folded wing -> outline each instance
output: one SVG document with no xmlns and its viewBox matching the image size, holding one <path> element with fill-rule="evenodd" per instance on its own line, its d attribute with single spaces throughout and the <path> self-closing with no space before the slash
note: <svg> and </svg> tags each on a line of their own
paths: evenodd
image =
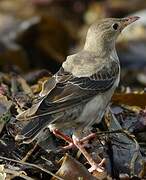
<svg viewBox="0 0 146 180">
<path fill-rule="evenodd" d="M 99 93 L 104 93 L 104 92 L 109 90 L 114 84 L 117 78 L 119 72 L 119 68 L 118 64 L 114 61 L 109 65 L 111 66 L 106 66 L 101 69 L 101 70 L 89 77 L 76 77 L 71 74 L 72 73 L 66 72 L 63 70 L 62 66 L 58 72 L 55 76 L 56 81 L 56 85 L 46 97 L 44 98 L 35 114 L 30 116 L 28 115 L 23 119 L 29 119 L 30 121 L 24 128 L 21 133 L 21 137 L 27 137 L 27 136 L 31 137 L 35 135 L 43 128 L 50 123 L 55 121 L 55 120 L 52 115 L 63 112 L 68 109 L 70 111 L 74 106 L 78 107 L 82 104 L 88 102 L 91 98 Z M 60 118 L 56 118 L 57 122 Z"/>
</svg>

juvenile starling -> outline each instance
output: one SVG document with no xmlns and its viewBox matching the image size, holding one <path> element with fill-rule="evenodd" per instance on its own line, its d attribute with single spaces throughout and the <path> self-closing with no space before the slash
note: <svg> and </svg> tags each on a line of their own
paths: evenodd
<svg viewBox="0 0 146 180">
<path fill-rule="evenodd" d="M 103 167 L 95 162 L 82 145 L 80 139 L 83 132 L 95 123 L 100 123 L 108 105 L 115 90 L 119 83 L 120 75 L 120 66 L 115 47 L 115 42 L 118 36 L 125 27 L 130 24 L 139 19 L 139 17 L 133 16 L 134 17 L 118 18 L 108 18 L 95 22 L 88 30 L 84 48 L 76 54 L 68 56 L 59 71 L 49 80 L 50 86 L 47 93 L 38 104 L 33 105 L 32 108 L 23 113 L 16 118 L 19 120 L 26 119 L 30 120 L 29 122 L 15 138 L 24 141 L 31 139 L 35 139 L 42 130 L 47 127 L 56 134 L 62 129 L 73 129 L 73 133 L 72 140 L 66 138 L 60 132 L 58 135 L 69 142 L 73 142 L 76 147 L 81 151 L 88 161 L 91 166 L 90 171 L 95 169 L 99 171 L 103 170 Z"/>
</svg>

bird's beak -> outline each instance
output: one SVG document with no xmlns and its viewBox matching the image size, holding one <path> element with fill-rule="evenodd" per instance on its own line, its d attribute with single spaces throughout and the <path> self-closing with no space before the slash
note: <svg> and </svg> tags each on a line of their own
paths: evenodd
<svg viewBox="0 0 146 180">
<path fill-rule="evenodd" d="M 128 16 L 130 17 L 123 18 L 121 22 L 121 26 L 122 28 L 123 29 L 130 24 L 138 20 L 140 17 L 136 16 Z"/>
</svg>

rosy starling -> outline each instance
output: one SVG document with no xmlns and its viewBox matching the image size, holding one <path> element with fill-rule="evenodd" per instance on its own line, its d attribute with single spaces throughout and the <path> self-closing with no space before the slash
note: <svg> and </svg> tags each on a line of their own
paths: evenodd
<svg viewBox="0 0 146 180">
<path fill-rule="evenodd" d="M 134 17 L 118 18 L 108 18 L 95 22 L 88 30 L 84 47 L 81 51 L 76 54 L 68 56 L 60 69 L 48 82 L 50 84 L 50 88 L 46 94 L 38 104 L 32 106 L 32 108 L 18 116 L 18 120 L 25 119 L 31 120 L 29 122 L 15 138 L 24 141 L 31 139 L 34 139 L 41 133 L 44 128 L 49 127 L 49 129 L 55 133 L 62 129 L 73 129 L 73 133 L 72 140 L 66 138 L 60 133 L 57 134 L 69 142 L 73 142 L 76 147 L 81 151 L 91 166 L 90 170 L 102 170 L 101 164 L 97 164 L 87 152 L 81 143 L 80 139 L 83 132 L 95 123 L 100 123 L 108 105 L 115 90 L 119 83 L 120 75 L 120 66 L 115 47 L 115 42 L 118 36 L 126 26 L 139 19 L 139 17 L 133 16 Z"/>
</svg>

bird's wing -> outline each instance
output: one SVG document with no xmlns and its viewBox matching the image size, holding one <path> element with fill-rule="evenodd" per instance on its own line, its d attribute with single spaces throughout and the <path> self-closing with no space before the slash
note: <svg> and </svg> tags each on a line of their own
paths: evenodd
<svg viewBox="0 0 146 180">
<path fill-rule="evenodd" d="M 109 90 L 114 84 L 116 79 L 119 72 L 119 67 L 117 63 L 116 62 L 112 62 L 109 66 L 104 66 L 101 70 L 89 77 L 76 77 L 71 74 L 72 73 L 67 72 L 66 73 L 62 67 L 56 75 L 55 74 L 56 80 L 56 85 L 50 92 L 42 101 L 39 106 L 38 109 L 34 115 L 29 116 L 29 114 L 23 119 L 27 120 L 26 119 L 30 120 L 28 123 L 16 137 L 17 140 L 27 140 L 26 142 L 30 139 L 34 139 L 39 133 L 44 128 L 49 124 L 54 122 L 59 121 L 64 118 L 67 119 L 69 118 L 71 121 L 71 117 L 66 117 L 68 113 L 68 116 L 72 115 L 73 108 L 74 109 L 76 109 L 76 116 L 81 113 L 83 107 L 91 98 L 99 93 L 104 93 L 104 92 Z"/>
<path fill-rule="evenodd" d="M 40 105 L 35 115 L 25 117 L 25 119 L 31 119 L 37 116 L 40 116 L 52 114 L 62 111 L 65 109 L 70 108 L 70 107 L 79 105 L 81 103 L 86 102 L 91 98 L 99 93 L 103 93 L 108 90 L 112 87 L 116 79 L 119 72 L 119 65 L 114 61 L 113 61 L 108 65 L 110 66 L 104 66 L 101 70 L 89 77 L 76 77 L 71 74 L 71 73 L 67 72 L 66 73 L 62 67 L 61 67 L 57 74 L 55 75 L 56 79 L 56 85 L 51 91 L 43 100 Z"/>
</svg>

